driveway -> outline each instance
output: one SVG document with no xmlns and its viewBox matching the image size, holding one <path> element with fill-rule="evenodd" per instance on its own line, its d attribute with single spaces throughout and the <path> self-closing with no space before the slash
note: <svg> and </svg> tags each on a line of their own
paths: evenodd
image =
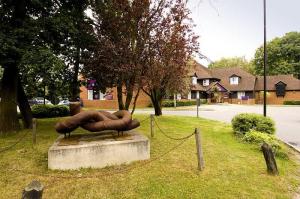
<svg viewBox="0 0 300 199">
<path fill-rule="evenodd" d="M 275 121 L 276 125 L 276 133 L 277 137 L 286 142 L 292 145 L 300 150 L 300 106 L 279 106 L 271 105 L 267 107 L 267 115 L 271 117 Z M 218 105 L 204 105 L 200 106 L 199 111 L 199 116 L 205 118 L 214 120 L 218 120 L 223 122 L 230 123 L 232 118 L 237 114 L 242 113 L 263 113 L 263 105 L 243 105 L 223 104 Z M 188 110 L 163 110 L 163 114 L 170 115 L 192 116 L 196 116 L 196 107 L 192 107 Z M 153 113 L 153 111 L 149 110 L 137 110 L 136 113 Z"/>
</svg>

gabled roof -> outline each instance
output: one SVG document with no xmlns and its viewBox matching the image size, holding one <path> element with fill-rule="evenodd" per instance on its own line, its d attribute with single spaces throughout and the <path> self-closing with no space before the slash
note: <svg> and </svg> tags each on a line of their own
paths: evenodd
<svg viewBox="0 0 300 199">
<path fill-rule="evenodd" d="M 293 75 L 278 75 L 274 76 L 267 76 L 267 80 L 266 78 L 267 84 L 267 90 L 270 91 L 276 90 L 276 89 L 275 85 L 280 82 L 282 82 L 286 84 L 286 90 L 300 90 L 300 80 L 293 77 Z M 264 81 L 263 80 L 263 76 L 258 76 L 257 78 L 257 82 L 255 88 L 255 90 L 259 91 L 263 90 Z"/>
<path fill-rule="evenodd" d="M 196 75 L 198 79 L 208 79 L 212 78 L 210 70 L 206 67 L 195 61 L 193 63 L 193 72 L 192 76 L 195 75 Z"/>
<path fill-rule="evenodd" d="M 213 77 L 220 79 L 220 82 L 224 87 L 230 91 L 252 91 L 254 90 L 255 82 L 255 76 L 238 67 L 233 67 L 229 68 L 225 68 L 211 69 L 211 73 Z M 229 78 L 234 75 L 240 77 L 239 82 L 240 83 L 236 85 L 232 85 L 230 84 L 230 80 Z"/>
<path fill-rule="evenodd" d="M 207 91 L 210 91 L 213 87 L 217 85 L 218 86 L 224 89 L 224 91 L 228 91 L 228 89 L 227 89 L 222 85 L 218 82 L 214 82 L 212 83 L 208 86 Z"/>
</svg>

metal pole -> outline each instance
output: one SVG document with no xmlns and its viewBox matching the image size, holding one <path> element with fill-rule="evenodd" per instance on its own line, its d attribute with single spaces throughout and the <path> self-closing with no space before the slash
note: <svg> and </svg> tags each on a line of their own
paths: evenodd
<svg viewBox="0 0 300 199">
<path fill-rule="evenodd" d="M 197 107 L 197 119 L 199 116 L 199 99 L 195 99 L 198 101 L 196 101 Z"/>
<path fill-rule="evenodd" d="M 267 103 L 266 86 L 267 82 L 266 78 L 267 68 L 267 51 L 266 47 L 267 49 L 266 36 L 266 0 L 264 0 L 264 94 L 263 109 L 263 113 L 266 118 L 267 112 L 266 107 Z"/>
</svg>

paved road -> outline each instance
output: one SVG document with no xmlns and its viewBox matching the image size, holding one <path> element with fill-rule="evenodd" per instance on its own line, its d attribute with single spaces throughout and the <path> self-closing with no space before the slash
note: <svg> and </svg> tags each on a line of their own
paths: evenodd
<svg viewBox="0 0 300 199">
<path fill-rule="evenodd" d="M 276 134 L 279 138 L 288 143 L 294 146 L 300 150 L 300 106 L 268 106 L 267 111 L 267 115 L 274 119 L 276 124 Z M 250 113 L 262 113 L 263 109 L 262 105 L 240 105 L 224 104 L 219 105 L 201 105 L 199 113 L 200 117 L 221 121 L 229 123 L 236 114 L 245 112 Z M 189 110 L 163 110 L 163 114 L 173 115 L 190 116 L 196 116 L 196 107 L 194 107 Z M 137 113 L 151 113 L 154 111 L 148 110 L 137 110 Z"/>
</svg>

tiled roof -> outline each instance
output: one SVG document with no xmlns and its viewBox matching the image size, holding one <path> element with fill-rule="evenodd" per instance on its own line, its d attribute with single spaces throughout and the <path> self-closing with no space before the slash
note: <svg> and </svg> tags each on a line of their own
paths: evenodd
<svg viewBox="0 0 300 199">
<path fill-rule="evenodd" d="M 206 88 L 199 84 L 195 84 L 197 85 L 191 85 L 191 90 L 194 91 L 206 91 Z"/>
<path fill-rule="evenodd" d="M 221 68 L 208 69 L 208 68 L 194 61 L 194 69 L 192 74 L 196 74 L 198 79 L 220 79 L 219 84 L 229 91 L 252 91 L 256 90 L 258 91 L 263 90 L 263 77 L 261 76 L 256 77 L 239 67 Z M 267 90 L 271 91 L 276 89 L 274 85 L 281 81 L 286 84 L 286 90 L 300 90 L 300 80 L 295 78 L 291 75 L 277 75 L 275 76 L 267 76 Z M 192 85 L 191 88 L 193 90 L 203 91 L 207 91 L 210 87 L 214 85 L 212 82 L 209 86 L 205 87 L 201 85 L 197 84 L 198 85 Z M 236 76 L 240 77 L 239 80 L 239 84 L 235 85 L 230 84 L 230 76 Z"/>
<path fill-rule="evenodd" d="M 272 90 L 276 90 L 275 85 L 276 84 L 281 81 L 282 82 L 286 84 L 286 90 L 300 90 L 300 80 L 295 78 L 291 75 L 278 75 L 274 76 L 267 76 L 267 90 L 272 91 Z M 255 88 L 255 90 L 259 90 L 257 91 L 263 90 L 263 76 L 258 76 Z"/>
<path fill-rule="evenodd" d="M 232 68 L 227 68 L 211 69 L 211 73 L 213 77 L 220 79 L 220 84 L 230 91 L 254 91 L 255 81 L 256 77 L 251 74 L 238 67 L 230 67 Z M 231 85 L 229 79 L 231 75 L 235 75 L 241 77 L 239 80 L 239 84 L 235 85 Z"/>
<path fill-rule="evenodd" d="M 193 75 L 195 74 L 196 75 L 198 79 L 207 79 L 212 78 L 210 70 L 206 67 L 195 61 L 193 63 L 193 68 L 194 66 L 192 74 Z"/>
</svg>

